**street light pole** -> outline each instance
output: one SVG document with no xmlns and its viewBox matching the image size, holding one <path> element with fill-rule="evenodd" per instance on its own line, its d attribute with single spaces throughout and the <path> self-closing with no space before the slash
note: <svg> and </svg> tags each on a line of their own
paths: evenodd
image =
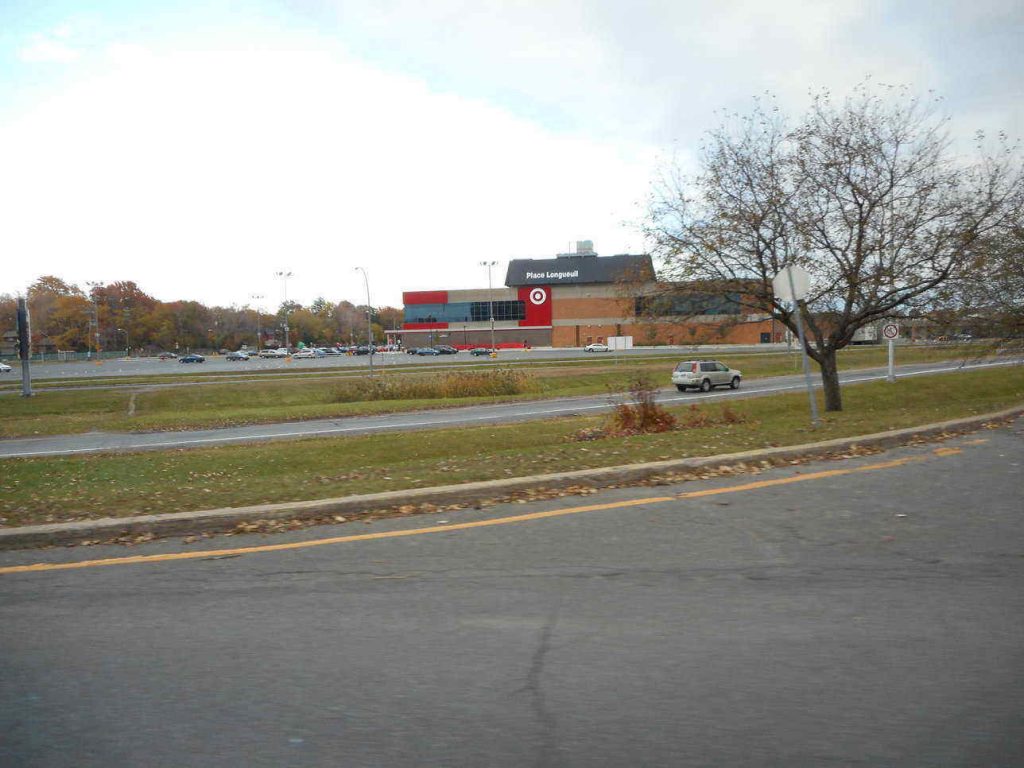
<svg viewBox="0 0 1024 768">
<path fill-rule="evenodd" d="M 92 317 L 89 326 L 88 340 L 90 348 L 99 359 L 99 341 L 100 335 L 98 317 L 98 305 L 96 299 L 96 289 L 103 284 L 99 282 L 88 281 L 87 283 L 90 287 L 90 298 L 92 305 Z"/>
<path fill-rule="evenodd" d="M 264 295 L 260 294 L 250 294 L 250 299 L 251 299 L 257 302 L 255 309 L 257 318 L 257 345 L 256 343 L 257 356 L 262 349 L 261 322 L 261 311 L 258 302 L 264 298 Z"/>
<path fill-rule="evenodd" d="M 288 278 L 293 276 L 293 273 L 289 271 L 280 271 L 275 273 L 276 276 L 282 278 L 283 288 L 284 321 L 285 343 L 285 348 L 290 352 L 287 297 L 287 282 Z"/>
<path fill-rule="evenodd" d="M 361 272 L 364 278 L 364 283 L 366 291 L 366 308 L 367 318 L 368 344 L 369 374 L 373 376 L 373 358 L 374 352 L 372 340 L 371 300 L 367 273 L 365 269 L 361 267 L 355 267 L 355 270 Z"/>
<path fill-rule="evenodd" d="M 495 330 L 494 325 L 495 321 L 493 307 L 493 300 L 492 277 L 491 268 L 497 264 L 497 261 L 483 261 L 478 264 L 487 268 L 488 280 L 488 288 L 490 324 L 491 346 L 492 354 L 496 354 L 495 337 Z"/>
</svg>

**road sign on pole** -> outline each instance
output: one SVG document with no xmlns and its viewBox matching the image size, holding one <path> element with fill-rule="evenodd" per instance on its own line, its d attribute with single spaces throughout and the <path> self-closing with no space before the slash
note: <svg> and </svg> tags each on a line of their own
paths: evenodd
<svg viewBox="0 0 1024 768">
<path fill-rule="evenodd" d="M 774 296 L 791 303 L 795 318 L 801 350 L 805 381 L 809 398 L 812 426 L 816 428 L 819 424 L 818 411 L 811 378 L 802 319 L 802 311 L 798 302 L 806 297 L 809 290 L 810 277 L 806 270 L 796 265 L 785 266 L 772 280 Z"/>
<path fill-rule="evenodd" d="M 894 383 L 896 379 L 894 369 L 894 342 L 899 336 L 899 326 L 894 323 L 888 323 L 882 327 L 882 335 L 888 342 L 888 372 L 887 379 L 889 383 Z"/>
<path fill-rule="evenodd" d="M 796 265 L 791 265 L 783 268 L 773 279 L 772 284 L 775 297 L 784 301 L 798 301 L 805 298 L 810 289 L 810 275 L 805 269 Z"/>
</svg>

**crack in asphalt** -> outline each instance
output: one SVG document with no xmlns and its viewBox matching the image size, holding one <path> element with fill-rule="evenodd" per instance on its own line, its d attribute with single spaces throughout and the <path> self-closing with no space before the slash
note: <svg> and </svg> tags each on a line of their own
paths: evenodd
<svg viewBox="0 0 1024 768">
<path fill-rule="evenodd" d="M 551 639 L 556 626 L 561 608 L 561 598 L 559 598 L 540 631 L 537 645 L 533 653 L 525 684 L 516 693 L 527 692 L 530 696 L 530 703 L 533 714 L 541 731 L 538 747 L 538 754 L 533 764 L 539 768 L 558 765 L 557 754 L 557 720 L 554 713 L 548 705 L 543 683 L 547 657 L 551 649 Z"/>
</svg>

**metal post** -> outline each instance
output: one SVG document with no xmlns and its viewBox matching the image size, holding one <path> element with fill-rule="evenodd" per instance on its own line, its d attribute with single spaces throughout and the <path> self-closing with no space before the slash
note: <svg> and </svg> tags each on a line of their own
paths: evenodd
<svg viewBox="0 0 1024 768">
<path fill-rule="evenodd" d="M 888 339 L 888 374 L 887 379 L 889 383 L 895 383 L 896 379 L 894 369 L 894 346 L 895 342 L 894 339 Z"/>
<path fill-rule="evenodd" d="M 18 297 L 16 313 L 19 351 L 19 355 L 21 362 L 22 384 L 22 397 L 32 397 L 31 374 L 30 365 L 31 345 L 30 318 L 27 299 Z"/>
<path fill-rule="evenodd" d="M 369 374 L 371 377 L 373 374 L 373 358 L 374 354 L 372 340 L 372 331 L 371 300 L 367 273 L 365 269 L 361 267 L 354 268 L 363 274 L 366 293 L 366 306 L 367 320 L 368 340 L 367 344 L 368 348 Z"/>
<path fill-rule="evenodd" d="M 817 404 L 812 384 L 802 319 L 802 313 L 798 302 L 795 298 L 796 294 L 792 270 L 787 267 L 787 273 L 791 296 L 793 296 L 792 304 L 796 317 L 796 321 L 802 357 L 805 380 L 809 398 L 812 424 L 816 429 L 820 424 L 818 415 Z"/>
<path fill-rule="evenodd" d="M 261 334 L 261 315 L 260 308 L 258 303 L 264 296 L 260 294 L 251 294 L 250 298 L 257 302 L 255 307 L 257 318 L 257 335 L 256 344 L 257 356 L 262 349 Z"/>
<path fill-rule="evenodd" d="M 489 307 L 490 324 L 491 346 L 492 354 L 496 354 L 495 329 L 494 325 L 495 321 L 493 307 L 493 294 L 491 269 L 498 261 L 485 261 L 480 263 L 481 266 L 486 266 L 488 275 L 488 285 Z"/>
<path fill-rule="evenodd" d="M 275 276 L 281 277 L 283 282 L 283 294 L 284 316 L 285 348 L 290 353 L 290 344 L 288 318 L 287 295 L 287 279 L 293 275 L 293 272 L 278 271 Z"/>
</svg>

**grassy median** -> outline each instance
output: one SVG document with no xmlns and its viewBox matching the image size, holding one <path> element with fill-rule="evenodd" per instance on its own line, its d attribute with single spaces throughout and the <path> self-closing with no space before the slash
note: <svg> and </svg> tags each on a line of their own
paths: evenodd
<svg viewBox="0 0 1024 768">
<path fill-rule="evenodd" d="M 531 365 L 528 370 L 533 384 L 518 394 L 497 394 L 451 398 L 422 396 L 423 387 L 406 387 L 411 396 L 406 399 L 358 400 L 338 395 L 354 377 L 227 383 L 162 388 L 40 392 L 33 398 L 22 398 L 10 395 L 0 397 L 0 438 L 79 433 L 94 430 L 117 432 L 182 430 L 385 413 L 434 408 L 625 391 L 639 373 L 648 376 L 659 385 L 667 385 L 673 359 L 622 358 L 619 362 L 607 357 L 582 364 L 568 365 L 564 361 Z M 719 356 L 748 379 L 794 373 L 801 369 L 797 354 L 761 354 Z M 898 362 L 907 363 L 962 358 L 965 352 L 950 346 L 901 349 Z M 886 350 L 879 348 L 845 350 L 840 356 L 840 367 L 845 370 L 884 365 Z M 408 372 L 380 372 L 379 378 L 395 377 L 411 381 L 431 379 L 446 375 L 449 369 L 424 370 L 424 365 Z"/>
<path fill-rule="evenodd" d="M 567 418 L 507 426 L 415 432 L 118 455 L 6 460 L 0 462 L 0 518 L 8 526 L 330 497 L 385 490 L 438 485 L 682 457 L 706 455 L 864 434 L 986 412 L 1024 403 L 1024 366 L 1006 367 L 844 387 L 845 411 L 825 415 L 821 429 L 811 430 L 805 394 L 796 393 L 698 406 L 719 423 L 723 407 L 729 407 L 739 422 L 651 435 L 583 441 L 573 439 L 581 431 L 600 426 L 604 418 Z M 694 422 L 689 406 L 672 409 L 685 421 Z"/>
</svg>

